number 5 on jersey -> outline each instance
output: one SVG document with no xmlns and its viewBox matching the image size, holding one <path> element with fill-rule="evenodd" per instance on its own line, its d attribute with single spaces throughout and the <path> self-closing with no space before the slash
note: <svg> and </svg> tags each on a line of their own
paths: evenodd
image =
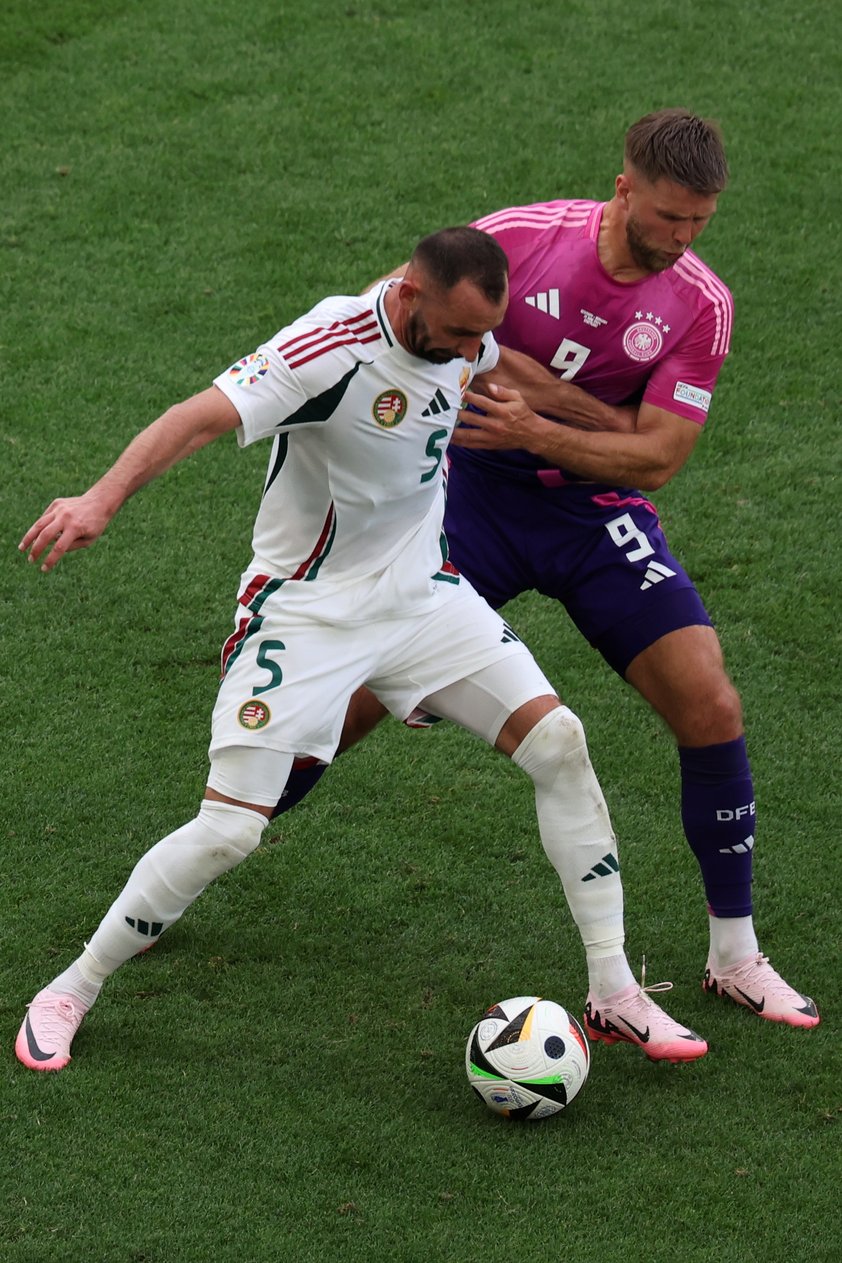
<svg viewBox="0 0 842 1263">
<path fill-rule="evenodd" d="M 426 483 L 434 478 L 442 461 L 444 449 L 438 445 L 443 440 L 447 440 L 449 433 L 448 429 L 437 429 L 429 435 L 425 450 L 427 455 L 434 460 L 434 465 L 420 476 L 420 483 Z"/>
</svg>

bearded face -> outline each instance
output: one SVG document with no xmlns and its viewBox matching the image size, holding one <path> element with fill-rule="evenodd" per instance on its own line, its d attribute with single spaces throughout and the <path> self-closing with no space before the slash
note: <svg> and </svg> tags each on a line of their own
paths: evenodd
<svg viewBox="0 0 842 1263">
<path fill-rule="evenodd" d="M 618 189 L 625 202 L 625 245 L 635 266 L 644 273 L 655 274 L 674 266 L 708 223 L 717 206 L 717 196 L 700 194 L 665 179 L 652 183 L 634 173 L 626 173 L 618 182 Z"/>
<path fill-rule="evenodd" d="M 458 357 L 458 351 L 445 347 L 438 347 L 434 345 L 434 340 L 429 326 L 420 311 L 415 311 L 407 317 L 405 328 L 406 349 L 412 354 L 433 363 L 440 364 L 447 363 Z"/>
<path fill-rule="evenodd" d="M 629 251 L 636 265 L 643 270 L 650 273 L 659 273 L 674 265 L 684 252 L 685 247 L 674 242 L 670 251 L 657 244 L 649 237 L 640 221 L 634 216 L 630 214 L 626 222 L 626 238 Z"/>
</svg>

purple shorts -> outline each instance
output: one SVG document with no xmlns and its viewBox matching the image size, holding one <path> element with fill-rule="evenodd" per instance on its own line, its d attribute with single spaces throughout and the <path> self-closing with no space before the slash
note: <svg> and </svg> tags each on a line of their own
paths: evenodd
<svg viewBox="0 0 842 1263">
<path fill-rule="evenodd" d="M 711 625 L 711 621 L 689 576 L 670 552 L 654 506 L 637 491 L 586 484 L 543 486 L 536 474 L 504 479 L 458 451 L 451 455 L 445 524 L 451 560 L 495 609 L 529 589 L 561 602 L 583 635 L 621 677 L 638 654 L 667 633 L 691 625 Z"/>
</svg>

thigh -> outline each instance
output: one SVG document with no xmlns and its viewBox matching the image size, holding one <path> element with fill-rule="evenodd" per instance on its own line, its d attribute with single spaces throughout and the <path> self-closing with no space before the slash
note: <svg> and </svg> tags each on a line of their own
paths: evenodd
<svg viewBox="0 0 842 1263">
<path fill-rule="evenodd" d="M 446 509 L 444 523 L 450 560 L 492 607 L 498 608 L 521 593 L 535 587 L 526 528 L 532 517 L 523 506 L 524 490 L 520 486 L 486 474 L 477 463 L 460 456 L 452 457 L 448 476 Z"/>
<path fill-rule="evenodd" d="M 423 702 L 424 710 L 460 725 L 492 745 L 496 744 L 504 725 L 515 712 L 541 699 L 541 703 L 527 725 L 526 730 L 547 710 L 560 704 L 555 691 L 538 666 L 531 654 L 522 654 L 492 664 L 428 696 Z M 519 743 L 515 738 L 513 748 Z"/>
<path fill-rule="evenodd" d="M 253 601 L 238 608 L 234 632 L 223 649 L 223 675 L 212 717 L 211 755 L 228 746 L 262 747 L 331 760 L 338 744 L 345 714 L 351 695 L 371 674 L 377 659 L 377 642 L 366 625 L 336 625 L 310 617 L 284 603 L 282 588 L 267 595 L 255 613 Z"/>
<path fill-rule="evenodd" d="M 278 801 L 279 787 L 286 784 L 293 761 L 292 754 L 264 747 L 229 746 L 216 752 L 213 756 L 207 782 L 207 789 L 223 796 L 225 800 L 238 802 L 258 809 L 263 808 L 273 809 Z"/>
<path fill-rule="evenodd" d="M 624 675 L 630 663 L 646 648 L 678 628 L 693 626 L 710 626 L 710 619 L 689 576 L 670 550 L 653 504 L 635 493 L 624 496 L 612 492 L 583 499 L 579 490 L 579 531 L 582 547 L 564 599 L 567 610 L 581 632 L 619 674 Z"/>
<path fill-rule="evenodd" d="M 628 667 L 626 679 L 666 721 L 680 745 L 699 746 L 724 743 L 739 737 L 743 733 L 742 711 L 739 696 L 726 672 L 720 643 L 713 627 L 683 627 L 660 638 L 639 654 Z"/>
<path fill-rule="evenodd" d="M 396 718 L 403 720 L 425 699 L 495 663 L 523 658 L 532 661 L 531 655 L 509 624 L 478 595 L 463 576 L 454 577 L 454 583 L 441 582 L 436 585 L 436 599 L 431 611 L 413 618 L 395 621 L 393 625 L 381 624 L 378 633 L 381 651 L 378 669 L 368 681 L 369 688 Z M 546 683 L 542 673 L 535 667 L 536 676 Z"/>
</svg>

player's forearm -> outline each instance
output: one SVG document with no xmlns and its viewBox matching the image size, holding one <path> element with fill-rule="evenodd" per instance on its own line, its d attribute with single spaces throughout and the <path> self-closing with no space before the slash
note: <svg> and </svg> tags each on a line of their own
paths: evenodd
<svg viewBox="0 0 842 1263">
<path fill-rule="evenodd" d="M 203 445 L 196 441 L 195 427 L 179 416 L 179 405 L 175 405 L 136 436 L 111 467 L 90 489 L 112 516 L 139 489 Z"/>
<path fill-rule="evenodd" d="M 492 385 L 488 398 L 468 390 L 451 443 L 474 450 L 526 450 L 550 465 L 571 471 L 586 479 L 620 485 L 632 485 L 651 490 L 663 485 L 680 468 L 697 436 L 697 427 L 662 414 L 659 410 L 646 410 L 637 432 L 626 434 L 608 431 L 592 432 L 572 428 L 536 414 L 514 390 Z"/>
<path fill-rule="evenodd" d="M 569 382 L 561 381 L 531 357 L 501 346 L 499 363 L 489 374 L 477 378 L 477 385 L 484 393 L 487 383 L 494 382 L 519 391 L 530 408 L 546 416 L 550 416 L 587 430 L 611 430 L 629 432 L 635 430 L 636 408 L 610 406 Z"/>
<path fill-rule="evenodd" d="M 527 450 L 550 464 L 567 470 L 589 480 L 634 486 L 649 490 L 657 489 L 669 480 L 674 470 L 658 441 L 653 441 L 646 435 L 608 431 L 587 431 L 575 429 L 535 416 L 525 446 Z"/>
<path fill-rule="evenodd" d="M 111 516 L 138 490 L 236 424 L 238 420 L 233 408 L 220 393 L 212 390 L 173 406 L 135 437 L 110 469 L 90 489 Z"/>
<path fill-rule="evenodd" d="M 595 398 L 582 389 L 570 383 L 556 381 L 550 386 L 544 385 L 535 391 L 532 398 L 525 397 L 535 411 L 571 424 L 581 429 L 596 431 L 612 431 L 628 433 L 634 430 L 637 409 L 629 407 L 615 407 Z"/>
<path fill-rule="evenodd" d="M 82 495 L 54 500 L 30 528 L 19 543 L 19 549 L 29 555 L 30 562 L 37 561 L 50 551 L 41 568 L 45 572 L 52 569 L 67 552 L 88 547 L 97 540 L 125 501 L 142 486 L 188 455 L 239 423 L 239 413 L 222 392 L 214 387 L 170 409 L 132 441 L 110 469 Z"/>
</svg>

